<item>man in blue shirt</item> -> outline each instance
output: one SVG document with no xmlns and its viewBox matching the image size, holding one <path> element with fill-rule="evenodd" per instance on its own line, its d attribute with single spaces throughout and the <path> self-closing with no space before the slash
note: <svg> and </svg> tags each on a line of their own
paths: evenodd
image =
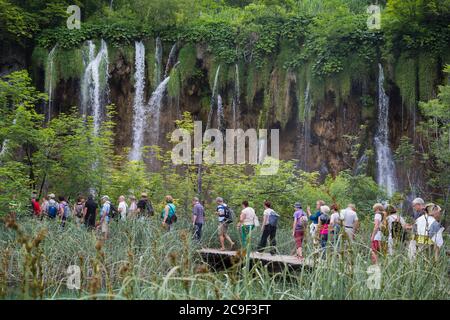
<svg viewBox="0 0 450 320">
<path fill-rule="evenodd" d="M 101 198 L 102 204 L 101 212 L 100 213 L 100 221 L 99 226 L 101 229 L 101 231 L 105 240 L 108 238 L 109 231 L 110 211 L 110 201 L 109 197 L 105 195 Z"/>
<path fill-rule="evenodd" d="M 218 197 L 216 200 L 217 205 L 216 212 L 217 216 L 218 214 L 219 228 L 218 226 L 219 239 L 221 247 L 220 250 L 224 251 L 225 249 L 225 238 L 229 242 L 232 248 L 234 247 L 235 243 L 233 242 L 228 234 L 228 223 L 225 218 L 225 207 L 227 207 L 227 204 L 225 204 L 222 198 Z"/>
<path fill-rule="evenodd" d="M 317 234 L 317 228 L 319 220 L 319 218 L 321 214 L 320 210 L 321 206 L 325 205 L 325 202 L 322 200 L 318 200 L 316 203 L 316 209 L 317 211 L 313 214 L 311 214 L 311 211 L 309 205 L 307 208 L 307 213 L 310 221 L 312 222 L 310 226 L 310 234 L 312 238 L 315 245 L 318 244 Z"/>
</svg>

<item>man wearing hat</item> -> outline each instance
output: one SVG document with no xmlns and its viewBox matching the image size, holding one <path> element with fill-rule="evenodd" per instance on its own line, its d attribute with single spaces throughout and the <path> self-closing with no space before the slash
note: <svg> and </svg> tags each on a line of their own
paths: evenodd
<svg viewBox="0 0 450 320">
<path fill-rule="evenodd" d="M 297 256 L 300 260 L 303 260 L 302 249 L 303 242 L 305 230 L 307 226 L 307 221 L 308 219 L 306 214 L 303 210 L 301 205 L 299 201 L 294 204 L 294 212 L 293 219 L 294 217 L 292 235 L 295 239 Z"/>
<path fill-rule="evenodd" d="M 153 215 L 154 214 L 154 210 L 152 205 L 148 197 L 147 192 L 146 194 L 145 192 L 141 194 L 141 199 L 138 201 L 137 206 L 137 214 L 139 218 L 149 217 Z"/>
<path fill-rule="evenodd" d="M 109 232 L 109 225 L 110 215 L 109 217 L 110 211 L 110 198 L 106 195 L 105 195 L 101 198 L 102 206 L 100 214 L 100 220 L 98 228 L 101 228 L 101 231 L 105 240 L 108 238 Z"/>
</svg>

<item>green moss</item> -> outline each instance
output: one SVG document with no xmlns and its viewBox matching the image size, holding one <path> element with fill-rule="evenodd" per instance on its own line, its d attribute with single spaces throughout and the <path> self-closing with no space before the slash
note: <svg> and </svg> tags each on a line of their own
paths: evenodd
<svg viewBox="0 0 450 320">
<path fill-rule="evenodd" d="M 168 85 L 168 93 L 169 97 L 177 98 L 180 96 L 181 88 L 181 72 L 179 66 L 176 66 L 178 67 L 172 69 L 170 73 L 170 79 Z"/>
<path fill-rule="evenodd" d="M 82 48 L 76 48 L 78 49 L 61 50 L 57 50 L 55 57 L 55 66 L 58 75 L 58 79 L 67 80 L 71 78 L 76 79 L 80 78 L 82 76 L 84 67 L 83 63 Z"/>
<path fill-rule="evenodd" d="M 415 59 L 407 56 L 403 54 L 399 58 L 395 66 L 395 82 L 400 90 L 400 94 L 402 98 L 404 104 L 411 110 L 415 109 L 416 101 L 416 64 Z"/>
<path fill-rule="evenodd" d="M 253 104 L 253 100 L 257 91 L 267 88 L 273 63 L 267 58 L 262 61 L 261 67 L 254 64 L 250 64 L 247 71 L 246 91 L 245 100 L 249 106 Z"/>
<path fill-rule="evenodd" d="M 433 94 L 438 75 L 437 70 L 437 65 L 438 65 L 436 57 L 430 53 L 421 53 L 419 56 L 419 97 L 421 101 L 427 101 L 434 98 Z"/>
<path fill-rule="evenodd" d="M 155 62 L 156 64 L 155 55 L 155 42 L 154 38 L 146 41 L 145 40 L 144 44 L 146 51 L 146 60 L 147 74 L 146 72 L 147 77 L 147 81 L 150 91 L 152 91 L 156 89 L 155 72 Z"/>
<path fill-rule="evenodd" d="M 185 84 L 188 79 L 193 77 L 200 71 L 196 66 L 196 60 L 197 62 L 196 53 L 196 46 L 192 44 L 188 44 L 182 48 L 181 48 L 178 56 L 178 60 L 180 63 L 178 66 L 181 84 Z"/>
<path fill-rule="evenodd" d="M 42 68 L 46 67 L 45 66 L 46 60 L 48 56 L 48 50 L 44 48 L 38 46 L 34 48 L 31 58 L 32 63 L 33 67 Z"/>
</svg>

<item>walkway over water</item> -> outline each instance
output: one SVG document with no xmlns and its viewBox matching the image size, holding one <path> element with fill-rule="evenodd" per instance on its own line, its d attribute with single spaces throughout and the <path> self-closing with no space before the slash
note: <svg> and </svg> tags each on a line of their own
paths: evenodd
<svg viewBox="0 0 450 320">
<path fill-rule="evenodd" d="M 262 264 L 267 266 L 272 271 L 278 271 L 287 267 L 288 268 L 296 270 L 304 268 L 312 268 L 313 264 L 312 260 L 308 259 L 301 260 L 294 256 L 284 255 L 272 255 L 268 253 L 251 252 L 249 255 L 251 263 L 261 262 Z M 204 248 L 198 251 L 198 252 L 206 262 L 214 267 L 223 268 L 227 268 L 239 262 L 242 257 L 242 253 L 239 251 L 223 251 L 216 249 Z"/>
</svg>

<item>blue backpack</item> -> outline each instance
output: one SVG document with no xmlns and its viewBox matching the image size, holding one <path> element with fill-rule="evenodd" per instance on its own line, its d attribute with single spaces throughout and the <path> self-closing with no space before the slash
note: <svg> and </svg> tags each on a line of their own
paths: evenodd
<svg viewBox="0 0 450 320">
<path fill-rule="evenodd" d="M 53 219 L 56 218 L 58 210 L 57 206 L 59 205 L 55 202 L 51 203 L 49 203 L 47 211 L 48 211 L 48 216 Z"/>
<path fill-rule="evenodd" d="M 269 216 L 269 222 L 268 220 L 269 225 L 274 226 L 272 227 L 277 227 L 278 222 L 279 218 L 279 214 L 278 214 L 273 210 L 272 210 Z"/>
</svg>

